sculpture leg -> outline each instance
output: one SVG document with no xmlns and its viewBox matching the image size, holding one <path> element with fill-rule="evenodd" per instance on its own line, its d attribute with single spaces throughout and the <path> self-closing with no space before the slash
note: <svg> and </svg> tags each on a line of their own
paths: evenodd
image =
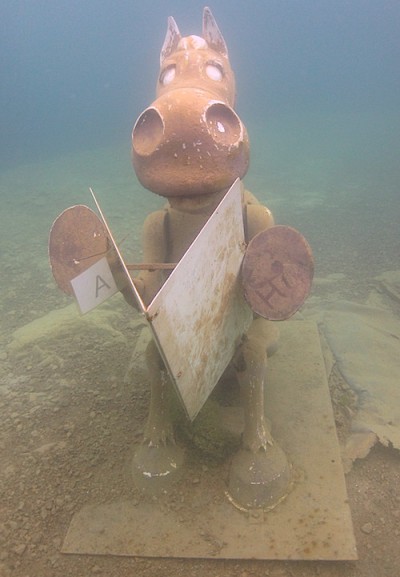
<svg viewBox="0 0 400 577">
<path fill-rule="evenodd" d="M 284 453 L 272 436 L 266 421 L 264 402 L 264 385 L 266 376 L 267 360 L 267 350 L 270 328 L 270 323 L 261 318 L 253 321 L 239 352 L 236 364 L 237 377 L 240 385 L 244 412 L 245 424 L 242 441 L 242 447 L 235 456 L 232 462 L 229 480 L 229 493 L 235 502 L 247 509 L 272 507 L 286 495 L 290 481 L 290 467 Z"/>
<path fill-rule="evenodd" d="M 153 340 L 147 345 L 146 354 L 146 361 L 151 390 L 151 394 L 149 412 L 144 434 L 144 443 L 152 447 L 157 446 L 165 446 L 169 444 L 175 444 L 172 425 L 169 412 L 169 382 L 167 372 L 157 348 Z"/>
<path fill-rule="evenodd" d="M 150 341 L 146 351 L 146 359 L 149 377 L 151 381 L 151 397 L 149 413 L 142 444 L 136 453 L 133 460 L 133 472 L 134 480 L 138 486 L 151 492 L 157 492 L 164 489 L 172 482 L 176 480 L 183 461 L 183 450 L 175 444 L 172 424 L 169 412 L 169 402 L 170 382 L 164 365 L 154 341 Z"/>
</svg>

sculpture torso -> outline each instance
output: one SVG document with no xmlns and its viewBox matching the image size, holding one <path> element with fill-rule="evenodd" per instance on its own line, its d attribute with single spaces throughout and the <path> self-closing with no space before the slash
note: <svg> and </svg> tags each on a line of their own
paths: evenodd
<svg viewBox="0 0 400 577">
<path fill-rule="evenodd" d="M 149 262 L 176 263 L 180 260 L 218 205 L 226 192 L 207 196 L 191 197 L 179 197 L 171 199 L 164 209 L 153 213 L 148 216 L 144 224 L 143 239 L 144 261 Z M 260 231 L 270 227 L 274 224 L 272 214 L 265 206 L 261 205 L 249 191 L 245 190 L 243 194 L 243 211 L 245 234 L 247 243 Z M 149 304 L 161 287 L 167 276 L 164 271 L 143 271 L 138 278 L 138 288 L 142 287 L 142 294 L 145 304 Z"/>
</svg>

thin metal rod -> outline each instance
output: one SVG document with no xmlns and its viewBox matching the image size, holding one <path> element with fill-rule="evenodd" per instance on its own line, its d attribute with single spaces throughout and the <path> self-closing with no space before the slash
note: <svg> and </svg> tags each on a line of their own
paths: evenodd
<svg viewBox="0 0 400 577">
<path fill-rule="evenodd" d="M 176 263 L 141 263 L 137 264 L 136 263 L 132 264 L 126 264 L 126 268 L 129 270 L 147 270 L 151 271 L 156 270 L 172 270 L 176 267 Z"/>
<path fill-rule="evenodd" d="M 107 232 L 113 246 L 117 254 L 120 263 L 125 273 L 128 284 L 135 297 L 140 309 L 143 314 L 146 314 L 146 308 L 144 303 L 131 277 L 124 261 L 117 245 L 112 234 L 110 229 L 101 209 L 94 193 L 91 187 L 89 187 L 90 192 L 98 210 Z"/>
</svg>

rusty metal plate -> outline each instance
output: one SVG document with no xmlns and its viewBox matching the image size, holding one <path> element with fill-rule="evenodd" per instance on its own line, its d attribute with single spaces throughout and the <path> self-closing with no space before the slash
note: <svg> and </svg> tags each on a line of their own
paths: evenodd
<svg viewBox="0 0 400 577">
<path fill-rule="evenodd" d="M 147 316 L 161 354 L 189 417 L 193 420 L 205 402 L 230 361 L 241 337 L 251 323 L 252 313 L 244 299 L 240 281 L 240 269 L 245 248 L 242 209 L 241 182 L 237 179 L 147 309 Z"/>
<path fill-rule="evenodd" d="M 278 225 L 261 232 L 253 238 L 249 244 L 243 261 L 242 272 L 242 279 L 245 297 L 254 312 L 265 318 L 272 320 L 284 320 L 293 315 L 302 305 L 310 292 L 314 268 L 314 264 L 311 249 L 304 237 L 296 230 L 290 227 Z"/>
<path fill-rule="evenodd" d="M 69 295 L 75 295 L 70 281 L 105 256 L 110 247 L 109 239 L 104 225 L 99 218 L 91 209 L 84 205 L 75 205 L 63 211 L 53 223 L 49 237 L 49 255 L 52 272 L 59 288 Z"/>
</svg>

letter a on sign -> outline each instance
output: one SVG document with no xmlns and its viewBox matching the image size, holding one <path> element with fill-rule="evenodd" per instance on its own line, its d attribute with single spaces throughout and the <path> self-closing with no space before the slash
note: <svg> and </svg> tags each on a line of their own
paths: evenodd
<svg viewBox="0 0 400 577">
<path fill-rule="evenodd" d="M 104 257 L 98 261 L 75 278 L 70 281 L 81 312 L 83 314 L 89 311 L 97 306 L 116 293 L 118 290 L 110 269 L 107 259 Z"/>
<path fill-rule="evenodd" d="M 99 296 L 101 289 L 107 288 L 109 291 L 111 288 L 103 278 L 98 274 L 97 276 L 96 274 L 96 298 L 99 298 Z"/>
</svg>

